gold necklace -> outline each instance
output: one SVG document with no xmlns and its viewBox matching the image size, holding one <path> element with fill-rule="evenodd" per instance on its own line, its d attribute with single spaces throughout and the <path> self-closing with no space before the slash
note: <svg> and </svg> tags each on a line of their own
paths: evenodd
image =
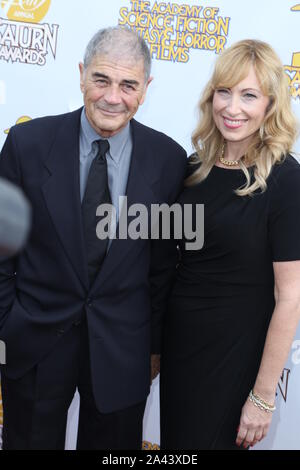
<svg viewBox="0 0 300 470">
<path fill-rule="evenodd" d="M 224 157 L 225 149 L 225 145 L 224 142 L 222 146 L 221 157 L 220 155 L 219 160 L 223 165 L 228 166 L 238 166 L 240 162 L 238 161 L 240 160 L 226 160 Z"/>
</svg>

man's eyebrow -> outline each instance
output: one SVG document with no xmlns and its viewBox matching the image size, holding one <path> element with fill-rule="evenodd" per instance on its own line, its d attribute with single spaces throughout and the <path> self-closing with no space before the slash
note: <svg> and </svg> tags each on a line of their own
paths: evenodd
<svg viewBox="0 0 300 470">
<path fill-rule="evenodd" d="M 103 78 L 108 79 L 110 78 L 106 75 L 98 72 L 93 72 L 92 75 L 93 78 Z"/>
<path fill-rule="evenodd" d="M 105 74 L 98 72 L 93 72 L 92 75 L 92 77 L 96 79 L 96 78 L 100 78 L 108 80 L 110 80 L 109 76 L 105 75 Z M 139 85 L 139 82 L 137 80 L 129 79 L 123 79 L 121 83 L 130 85 L 137 86 Z"/>
<path fill-rule="evenodd" d="M 135 80 L 125 79 L 121 81 L 123 82 L 121 83 L 123 83 L 131 85 L 135 85 L 135 86 L 139 85 L 139 82 Z"/>
</svg>

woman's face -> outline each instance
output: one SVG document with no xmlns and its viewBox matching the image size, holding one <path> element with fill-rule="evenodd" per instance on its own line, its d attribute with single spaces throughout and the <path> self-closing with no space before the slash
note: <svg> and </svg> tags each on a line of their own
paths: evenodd
<svg viewBox="0 0 300 470">
<path fill-rule="evenodd" d="M 219 88 L 215 90 L 213 98 L 213 114 L 214 122 L 224 138 L 229 143 L 239 143 L 247 146 L 251 141 L 253 136 L 260 127 L 263 122 L 269 102 L 269 97 L 264 95 L 260 87 L 254 68 L 251 66 L 248 76 L 232 88 Z"/>
</svg>

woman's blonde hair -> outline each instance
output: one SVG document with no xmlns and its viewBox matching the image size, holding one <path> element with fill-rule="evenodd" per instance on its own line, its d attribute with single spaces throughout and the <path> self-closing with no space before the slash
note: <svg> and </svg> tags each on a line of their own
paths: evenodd
<svg viewBox="0 0 300 470">
<path fill-rule="evenodd" d="M 269 97 L 270 101 L 266 111 L 264 122 L 253 138 L 245 156 L 247 167 L 241 159 L 240 165 L 246 177 L 246 184 L 235 191 L 238 196 L 251 195 L 258 189 L 265 191 L 267 186 L 266 181 L 274 164 L 283 160 L 292 147 L 297 135 L 297 123 L 291 108 L 291 99 L 288 87 L 288 79 L 284 71 L 282 63 L 273 49 L 266 43 L 256 40 L 241 40 L 225 50 L 217 60 L 213 74 L 204 91 L 199 105 L 200 121 L 192 136 L 192 142 L 196 152 L 195 164 L 201 162 L 200 166 L 186 181 L 187 185 L 195 184 L 205 179 L 216 162 L 224 143 L 224 139 L 214 122 L 212 111 L 212 103 L 215 90 L 222 87 L 232 88 L 245 78 L 248 74 L 251 66 L 253 66 L 257 76 L 263 94 Z M 252 180 L 248 169 L 249 165 L 254 169 L 254 181 Z"/>
</svg>

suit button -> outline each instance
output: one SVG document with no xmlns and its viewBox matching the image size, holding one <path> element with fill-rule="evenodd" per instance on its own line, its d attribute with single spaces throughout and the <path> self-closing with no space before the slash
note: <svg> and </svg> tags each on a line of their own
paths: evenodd
<svg viewBox="0 0 300 470">
<path fill-rule="evenodd" d="M 57 336 L 62 336 L 65 332 L 65 330 L 64 329 L 61 329 L 57 330 L 56 334 L 57 332 Z"/>
<path fill-rule="evenodd" d="M 92 299 L 88 298 L 86 301 L 86 305 L 89 307 L 92 307 L 93 304 Z"/>
<path fill-rule="evenodd" d="M 73 323 L 73 326 L 79 326 L 81 324 L 81 320 L 79 318 L 77 321 L 76 319 Z"/>
</svg>

